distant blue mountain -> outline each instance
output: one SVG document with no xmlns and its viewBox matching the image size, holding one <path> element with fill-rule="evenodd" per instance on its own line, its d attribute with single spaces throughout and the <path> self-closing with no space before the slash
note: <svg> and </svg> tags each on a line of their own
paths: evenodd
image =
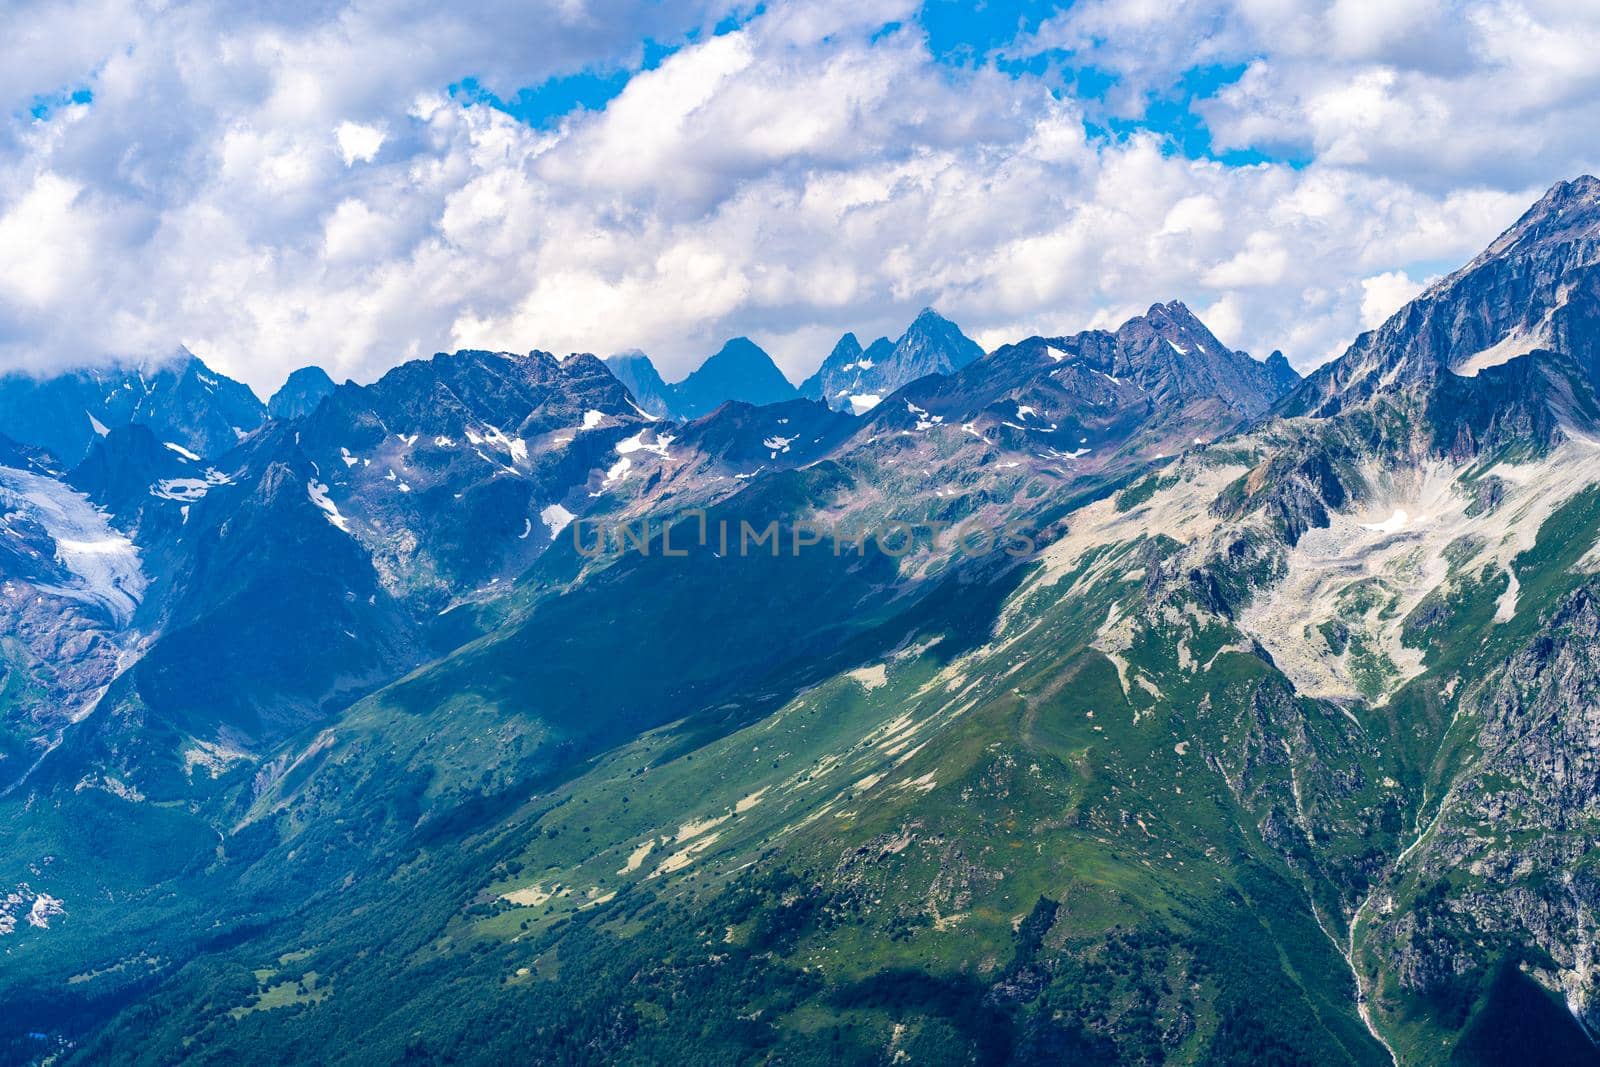
<svg viewBox="0 0 1600 1067">
<path fill-rule="evenodd" d="M 322 368 L 313 365 L 300 368 L 291 373 L 285 383 L 268 401 L 268 413 L 274 418 L 296 418 L 312 413 L 324 397 L 334 392 L 336 386 L 331 378 Z"/>
<path fill-rule="evenodd" d="M 608 368 L 626 387 L 642 410 L 655 417 L 668 417 L 671 413 L 668 401 L 669 389 L 646 354 L 637 349 L 611 356 L 605 361 Z"/>
<path fill-rule="evenodd" d="M 947 374 L 961 369 L 983 356 L 982 348 L 963 334 L 959 327 L 930 308 L 924 308 L 897 342 L 881 337 L 863 350 L 854 334 L 846 332 L 817 371 L 801 387 L 802 396 L 823 401 L 835 409 L 862 413 L 899 388 L 931 373 Z"/>
<path fill-rule="evenodd" d="M 674 416 L 691 419 L 707 414 L 728 401 L 735 400 L 757 405 L 775 403 L 796 398 L 799 394 L 766 352 L 748 338 L 738 337 L 728 341 L 721 349 L 681 382 L 671 385 L 669 403 Z"/>
</svg>

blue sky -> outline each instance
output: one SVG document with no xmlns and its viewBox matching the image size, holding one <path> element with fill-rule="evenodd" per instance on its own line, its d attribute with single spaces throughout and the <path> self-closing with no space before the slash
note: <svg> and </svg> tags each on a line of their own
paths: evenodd
<svg viewBox="0 0 1600 1067">
<path fill-rule="evenodd" d="M 1332 357 L 1439 274 L 1473 256 L 1549 184 L 1596 167 L 1590 131 L 1600 124 L 1600 12 L 1552 0 L 1281 0 L 1082 0 L 1072 5 L 931 0 L 463 0 L 420 15 L 407 0 L 306 0 L 267 7 L 244 0 L 204 0 L 154 11 L 137 0 L 35 0 L 32 17 L 0 46 L 0 244 L 29 251 L 0 261 L 0 365 L 39 368 L 188 349 L 265 391 L 312 357 L 338 377 L 371 378 L 403 359 L 457 347 L 649 352 L 672 379 L 734 335 L 755 337 L 798 381 L 844 332 L 896 335 L 922 305 L 935 305 L 989 347 L 1025 335 L 1113 325 L 1159 301 L 1185 299 L 1226 343 L 1262 355 L 1279 348 L 1304 369 Z"/>
<path fill-rule="evenodd" d="M 1170 84 L 1141 93 L 1134 107 L 1117 112 L 1109 98 L 1119 81 L 1117 72 L 1096 67 L 1091 59 L 1070 49 L 1046 48 L 1019 56 L 1017 45 L 1064 8 L 1061 4 L 1031 0 L 985 0 L 979 4 L 954 0 L 926 0 L 911 20 L 925 37 L 930 57 L 955 73 L 988 67 L 1016 77 L 1039 78 L 1055 93 L 1086 104 L 1085 130 L 1093 137 L 1114 142 L 1145 132 L 1158 135 L 1165 150 L 1192 159 L 1207 159 L 1235 165 L 1275 162 L 1300 167 L 1309 162 L 1309 156 L 1250 147 L 1213 151 L 1211 131 L 1193 105 L 1237 82 L 1247 68 L 1244 62 L 1198 64 L 1179 72 Z M 634 63 L 596 67 L 559 76 L 501 95 L 487 88 L 473 75 L 449 86 L 450 94 L 467 105 L 486 104 L 537 128 L 554 124 L 580 110 L 596 112 L 621 93 L 635 73 L 652 70 L 683 46 L 703 38 L 736 31 L 764 9 L 760 5 L 722 18 L 707 28 L 690 28 L 683 41 L 669 44 L 642 38 Z M 902 21 L 886 22 L 880 34 L 902 28 Z"/>
</svg>

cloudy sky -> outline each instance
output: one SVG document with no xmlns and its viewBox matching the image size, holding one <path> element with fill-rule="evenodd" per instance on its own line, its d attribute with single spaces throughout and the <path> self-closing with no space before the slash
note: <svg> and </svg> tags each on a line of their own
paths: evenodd
<svg viewBox="0 0 1600 1067">
<path fill-rule="evenodd" d="M 35 370 L 171 352 L 180 345 L 267 393 L 295 366 L 317 361 L 337 377 L 369 380 L 402 359 L 458 347 L 649 352 L 672 380 L 732 335 L 752 336 L 798 381 L 844 331 L 894 336 L 924 304 L 939 308 L 989 347 L 1020 336 L 1115 324 L 1158 300 L 1187 300 L 1228 344 L 1312 367 L 1484 245 L 1551 182 L 1596 169 L 1600 98 L 1600 7 L 1589 0 L 1093 0 L 1072 4 L 890 0 L 455 0 L 139 2 L 135 0 L 9 0 L 0 16 L 0 365 Z"/>
</svg>

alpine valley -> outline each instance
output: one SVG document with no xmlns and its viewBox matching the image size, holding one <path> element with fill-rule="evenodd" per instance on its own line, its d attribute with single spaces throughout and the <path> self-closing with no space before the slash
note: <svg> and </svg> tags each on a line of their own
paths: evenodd
<svg viewBox="0 0 1600 1067">
<path fill-rule="evenodd" d="M 1560 183 L 1494 244 L 1311 375 L 1225 347 L 1181 302 L 1159 303 L 1115 330 L 1023 339 L 987 353 L 934 311 L 866 347 L 848 333 L 798 389 L 752 340 L 733 339 L 685 381 L 667 384 L 646 357 L 464 351 L 403 364 L 368 386 L 303 369 L 267 405 L 194 357 L 0 384 L 0 1061 L 19 1064 L 594 1063 L 1580 1064 L 1600 1056 L 1600 470 L 1600 180 Z"/>
</svg>

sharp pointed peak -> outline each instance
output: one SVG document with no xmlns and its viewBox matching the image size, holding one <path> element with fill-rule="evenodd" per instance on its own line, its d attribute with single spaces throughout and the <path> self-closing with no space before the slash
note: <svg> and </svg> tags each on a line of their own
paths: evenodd
<svg viewBox="0 0 1600 1067">
<path fill-rule="evenodd" d="M 1440 282 L 1436 288 L 1443 289 L 1494 259 L 1526 249 L 1581 241 L 1593 243 L 1600 235 L 1600 179 L 1589 175 L 1556 183 L 1513 224 L 1472 261 Z"/>
<path fill-rule="evenodd" d="M 919 329 L 935 329 L 949 327 L 959 329 L 953 321 L 930 305 L 922 307 L 912 321 L 907 332 Z"/>
<path fill-rule="evenodd" d="M 1571 179 L 1560 181 L 1551 186 L 1519 219 L 1506 234 L 1519 234 L 1538 225 L 1553 216 L 1563 215 L 1571 209 L 1589 208 L 1592 215 L 1600 219 L 1600 179 L 1586 174 Z"/>
<path fill-rule="evenodd" d="M 1144 317 L 1148 318 L 1185 321 L 1189 320 L 1198 321 L 1198 316 L 1181 300 L 1174 299 L 1166 302 L 1153 303 L 1146 311 Z"/>
<path fill-rule="evenodd" d="M 1559 204 L 1576 199 L 1600 196 L 1600 179 L 1593 175 L 1581 174 L 1571 179 L 1555 182 L 1543 195 L 1535 206 L 1554 204 Z"/>
</svg>

